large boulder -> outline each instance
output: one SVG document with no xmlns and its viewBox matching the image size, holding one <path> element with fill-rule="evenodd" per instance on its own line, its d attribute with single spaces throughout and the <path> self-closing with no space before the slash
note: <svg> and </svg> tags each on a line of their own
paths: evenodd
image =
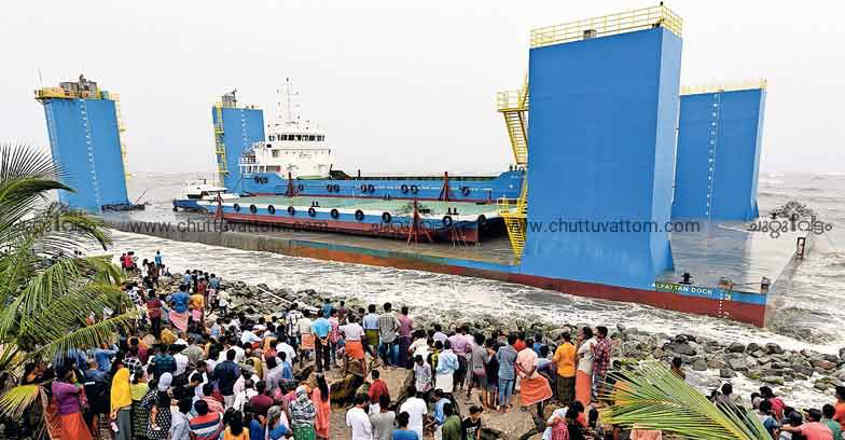
<svg viewBox="0 0 845 440">
<path fill-rule="evenodd" d="M 747 350 L 746 349 L 745 345 L 738 342 L 733 342 L 727 349 L 727 351 L 731 353 L 743 353 Z"/>
<path fill-rule="evenodd" d="M 748 363 L 745 357 L 739 356 L 734 356 L 727 359 L 728 366 L 733 370 L 742 371 L 746 371 L 748 368 Z"/>
<path fill-rule="evenodd" d="M 671 342 L 664 345 L 663 350 L 682 355 L 691 356 L 695 356 L 697 353 L 695 349 L 690 345 L 686 343 Z"/>
<path fill-rule="evenodd" d="M 784 351 L 778 344 L 774 343 L 769 343 L 765 344 L 765 349 L 768 354 L 782 354 Z"/>
<path fill-rule="evenodd" d="M 769 376 L 765 376 L 761 379 L 764 383 L 778 385 L 784 385 L 784 381 L 783 377 L 771 375 Z"/>
</svg>

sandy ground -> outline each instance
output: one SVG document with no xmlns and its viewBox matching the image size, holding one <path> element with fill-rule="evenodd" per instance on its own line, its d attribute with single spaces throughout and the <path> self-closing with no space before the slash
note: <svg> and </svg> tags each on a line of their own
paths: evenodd
<svg viewBox="0 0 845 440">
<path fill-rule="evenodd" d="M 533 423 L 529 412 L 523 411 L 518 407 L 518 393 L 514 398 L 514 409 L 504 414 L 485 410 L 482 416 L 482 425 L 503 432 L 505 439 L 517 439 L 533 427 Z M 381 372 L 381 377 L 386 383 L 394 401 L 401 391 L 404 381 L 410 370 L 395 368 L 377 368 Z M 345 423 L 346 408 L 339 408 L 333 405 L 330 431 L 332 440 L 351 439 L 351 433 Z M 473 389 L 471 397 L 468 401 L 464 390 L 456 394 L 462 413 L 462 417 L 468 416 L 468 407 L 479 404 L 478 392 Z M 336 368 L 327 377 L 331 382 L 340 378 L 339 372 Z M 425 439 L 433 439 L 433 436 L 427 435 Z M 539 438 L 538 435 L 531 438 Z"/>
</svg>

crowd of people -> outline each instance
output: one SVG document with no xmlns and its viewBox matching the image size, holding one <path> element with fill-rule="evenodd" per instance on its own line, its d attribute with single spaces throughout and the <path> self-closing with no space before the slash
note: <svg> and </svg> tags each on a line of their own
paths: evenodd
<svg viewBox="0 0 845 440">
<path fill-rule="evenodd" d="M 290 302 L 272 316 L 249 316 L 230 307 L 231 300 L 218 275 L 198 270 L 170 274 L 160 253 L 139 263 L 131 251 L 120 257 L 121 267 L 132 275 L 124 288 L 141 315 L 137 323 L 117 340 L 90 351 L 73 350 L 49 363 L 28 364 L 22 383 L 49 382 L 48 431 L 67 439 L 261 440 L 287 438 L 299 440 L 327 439 L 340 433 L 354 440 L 420 440 L 430 435 L 439 440 L 480 440 L 483 426 L 482 413 L 503 414 L 513 411 L 515 403 L 544 424 L 543 440 L 575 440 L 587 438 L 634 439 L 660 438 L 660 432 L 600 426 L 596 409 L 606 399 L 613 344 L 606 327 L 584 327 L 575 334 L 563 333 L 554 341 L 537 333 L 471 332 L 468 326 L 418 328 L 405 306 L 396 313 L 390 303 L 359 308 L 326 299 L 318 308 Z M 841 440 L 841 427 L 845 427 L 845 388 L 837 388 L 837 404 L 800 412 L 786 406 L 767 386 L 751 397 L 754 409 L 773 439 Z M 728 383 L 710 397 L 722 407 L 741 406 Z M 392 391 L 381 374 L 403 368 L 411 380 Z M 345 426 L 332 428 L 332 407 L 346 409 Z M 671 370 L 683 378 L 684 372 L 679 358 Z M 558 406 L 548 417 L 543 407 L 553 400 Z M 179 285 L 171 292 L 159 292 L 159 287 Z"/>
</svg>

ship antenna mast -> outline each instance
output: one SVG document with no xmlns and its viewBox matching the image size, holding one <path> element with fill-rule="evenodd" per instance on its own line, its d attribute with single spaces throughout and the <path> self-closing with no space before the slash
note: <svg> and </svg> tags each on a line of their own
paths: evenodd
<svg viewBox="0 0 845 440">
<path fill-rule="evenodd" d="M 296 122 L 299 118 L 299 116 L 294 117 L 294 110 L 297 105 L 293 103 L 293 99 L 300 93 L 292 91 L 292 82 L 289 77 L 286 76 L 283 90 L 279 90 L 279 100 L 278 105 L 280 122 L 288 122 L 286 123 Z M 286 100 L 286 118 L 282 118 L 282 93 L 284 93 L 284 97 Z"/>
</svg>

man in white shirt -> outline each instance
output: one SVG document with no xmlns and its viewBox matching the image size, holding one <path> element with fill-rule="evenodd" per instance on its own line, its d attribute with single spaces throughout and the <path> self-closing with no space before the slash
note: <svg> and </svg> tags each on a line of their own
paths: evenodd
<svg viewBox="0 0 845 440">
<path fill-rule="evenodd" d="M 373 440 L 372 425 L 365 409 L 368 403 L 368 397 L 362 393 L 355 397 L 356 406 L 347 411 L 346 418 L 346 425 L 351 428 L 351 440 Z"/>
<path fill-rule="evenodd" d="M 245 355 L 245 351 L 241 347 L 234 343 L 236 341 L 230 341 L 225 344 L 225 350 L 221 351 L 217 361 L 218 363 L 226 360 L 226 353 L 231 349 L 235 351 L 236 355 L 235 359 L 235 363 L 242 363 Z"/>
<path fill-rule="evenodd" d="M 257 342 L 261 342 L 262 341 L 261 337 L 257 336 L 252 330 L 244 330 L 241 335 L 241 344 L 246 343 L 253 344 Z"/>
<path fill-rule="evenodd" d="M 276 344 L 275 349 L 277 353 L 282 353 L 282 352 L 286 354 L 286 360 L 290 362 L 292 366 L 296 357 L 296 353 L 293 347 L 285 341 L 282 341 Z"/>
<path fill-rule="evenodd" d="M 173 353 L 172 355 L 175 361 L 176 365 L 176 370 L 173 376 L 180 376 L 184 374 L 187 368 L 189 362 L 189 358 L 186 355 L 182 354 L 177 345 L 173 345 Z"/>
<path fill-rule="evenodd" d="M 419 439 L 423 439 L 423 421 L 424 417 L 427 412 L 427 406 L 422 393 L 411 387 L 410 391 L 413 397 L 408 398 L 401 406 L 398 413 L 407 412 L 409 416 L 408 430 L 416 431 Z"/>
<path fill-rule="evenodd" d="M 300 353 L 300 368 L 304 367 L 304 360 L 312 358 L 310 353 L 314 351 L 316 340 L 311 328 L 313 323 L 310 317 L 310 313 L 307 309 L 302 315 L 302 318 L 297 321 L 297 332 L 300 336 L 301 340 L 299 349 Z"/>
</svg>

